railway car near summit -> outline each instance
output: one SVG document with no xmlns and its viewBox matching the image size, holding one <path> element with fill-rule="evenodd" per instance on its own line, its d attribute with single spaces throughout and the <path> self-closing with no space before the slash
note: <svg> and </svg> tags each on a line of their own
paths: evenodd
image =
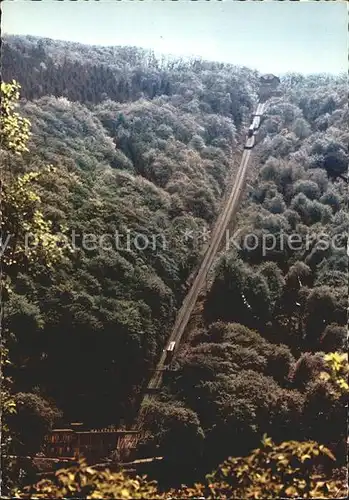
<svg viewBox="0 0 349 500">
<path fill-rule="evenodd" d="M 255 111 L 252 116 L 252 122 L 248 130 L 245 144 L 244 149 L 251 149 L 255 146 L 256 140 L 256 136 L 261 123 L 261 117 L 263 116 L 265 109 L 265 101 L 273 96 L 280 95 L 280 92 L 278 91 L 278 87 L 280 83 L 280 79 L 276 76 L 271 74 L 265 74 L 260 77 L 259 102 Z"/>
</svg>

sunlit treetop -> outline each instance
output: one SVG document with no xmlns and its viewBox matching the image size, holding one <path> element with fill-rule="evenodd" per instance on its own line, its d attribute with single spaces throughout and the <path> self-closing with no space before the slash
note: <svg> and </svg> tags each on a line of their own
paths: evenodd
<svg viewBox="0 0 349 500">
<path fill-rule="evenodd" d="M 27 142 L 30 136 L 30 121 L 22 117 L 14 111 L 18 105 L 20 85 L 14 79 L 11 83 L 1 82 L 1 102 L 0 106 L 1 118 L 0 143 L 2 148 L 20 155 L 24 152 L 28 151 Z"/>
</svg>

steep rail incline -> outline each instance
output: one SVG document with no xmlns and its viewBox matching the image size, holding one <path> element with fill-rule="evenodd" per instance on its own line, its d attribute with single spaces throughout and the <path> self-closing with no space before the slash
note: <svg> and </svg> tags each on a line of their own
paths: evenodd
<svg viewBox="0 0 349 500">
<path fill-rule="evenodd" d="M 216 256 L 225 233 L 232 218 L 236 215 L 241 197 L 242 192 L 245 186 L 246 177 L 251 153 L 251 149 L 244 149 L 243 154 L 233 187 L 227 199 L 225 206 L 217 219 L 212 232 L 210 242 L 204 256 L 198 272 L 190 289 L 179 311 L 167 345 L 171 342 L 175 342 L 174 352 L 177 350 L 182 337 L 194 308 L 199 295 L 207 277 L 207 275 L 214 262 Z M 141 405 L 141 411 L 143 406 L 161 386 L 162 382 L 162 376 L 168 353 L 164 350 L 148 384 L 146 392 Z M 253 116 L 261 116 L 264 111 L 264 104 L 259 103 Z"/>
</svg>

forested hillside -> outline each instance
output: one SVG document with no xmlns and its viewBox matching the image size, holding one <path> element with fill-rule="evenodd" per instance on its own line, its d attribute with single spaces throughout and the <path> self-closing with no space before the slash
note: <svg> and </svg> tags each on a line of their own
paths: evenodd
<svg viewBox="0 0 349 500">
<path fill-rule="evenodd" d="M 75 46 L 54 42 L 49 44 L 16 37 L 3 44 L 4 79 L 10 81 L 14 78 L 22 84 L 22 96 L 36 99 L 22 101 L 21 112 L 31 121 L 32 129 L 29 160 L 31 167 L 39 168 L 41 162 L 52 164 L 57 170 L 47 176 L 40 187 L 45 213 L 57 229 L 62 226 L 77 234 L 90 233 L 98 235 L 130 232 L 132 241 L 137 233 L 150 237 L 163 234 L 167 242 L 145 250 L 129 249 L 121 239 L 119 249 L 87 251 L 80 248 L 60 266 L 47 272 L 40 269 L 17 277 L 17 292 L 9 306 L 8 327 L 15 334 L 14 359 L 17 372 L 15 378 L 21 391 L 29 392 L 38 385 L 42 394 L 53 397 L 68 419 L 87 420 L 94 425 L 116 423 L 132 411 L 137 390 L 163 346 L 176 309 L 183 297 L 185 281 L 197 262 L 199 249 L 190 247 L 182 238 L 184 228 L 198 230 L 210 224 L 215 217 L 236 145 L 237 129 L 254 106 L 257 75 L 247 70 L 222 69 L 221 82 L 215 82 L 216 64 L 177 62 L 163 68 L 148 54 L 132 48 L 123 56 L 123 51 L 82 47 L 77 64 Z M 103 92 L 89 102 L 87 89 L 98 90 L 88 73 L 93 70 L 101 79 L 104 91 L 109 85 L 114 89 L 114 80 L 121 70 L 131 94 L 106 96 Z M 155 82 L 162 82 L 171 76 L 172 88 L 164 96 L 161 84 L 155 92 Z M 79 74 L 87 73 L 85 82 L 76 81 L 74 72 L 65 65 L 64 60 L 70 61 Z M 50 64 L 57 68 L 51 85 L 44 89 L 45 96 L 37 89 L 41 84 L 50 82 Z M 64 98 L 58 85 L 66 86 L 66 80 L 81 95 L 68 93 Z M 106 60 L 103 66 L 97 65 L 101 49 Z M 106 67 L 112 74 L 110 82 L 103 72 Z"/>
<path fill-rule="evenodd" d="M 157 60 L 152 53 L 135 48 L 95 47 L 37 38 L 7 36 L 2 43 L 2 77 L 5 82 L 17 81 L 21 84 L 19 114 L 30 121 L 31 133 L 27 150 L 18 155 L 2 143 L 2 163 L 13 176 L 35 171 L 35 195 L 40 197 L 44 221 L 50 221 L 50 231 L 61 239 L 62 256 L 48 267 L 41 257 L 15 264 L 10 260 L 5 263 L 11 290 L 6 296 L 4 323 L 10 362 L 7 371 L 18 410 L 10 419 L 17 438 L 10 444 L 15 455 L 39 452 L 43 435 L 52 424 L 80 421 L 92 426 L 129 425 L 135 420 L 141 391 L 165 344 L 176 313 L 204 249 L 204 242 L 184 238 L 184 234 L 200 234 L 211 227 L 218 213 L 232 169 L 241 156 L 245 133 L 257 101 L 259 73 L 245 68 L 196 60 Z M 347 215 L 348 118 L 346 77 L 289 75 L 281 77 L 281 96 L 270 100 L 255 146 L 249 187 L 237 219 L 238 237 L 217 261 L 213 284 L 205 298 L 201 322 L 181 350 L 165 380 L 165 387 L 159 400 L 148 407 L 145 424 L 152 434 L 146 445 L 149 453 L 167 457 L 172 465 L 208 470 L 230 456 L 245 455 L 258 445 L 265 433 L 278 443 L 289 440 L 313 440 L 329 447 L 343 466 L 345 460 L 346 422 L 345 393 L 334 389 L 334 382 L 319 375 L 328 370 L 323 354 L 347 351 Z M 114 235 L 103 248 L 86 244 L 86 235 Z M 139 235 L 154 245 L 135 244 Z M 39 437 L 33 440 L 33 425 Z M 301 237 L 297 244 L 289 236 Z"/>
<path fill-rule="evenodd" d="M 197 453 L 203 454 L 211 465 L 231 454 L 244 454 L 258 445 L 264 432 L 279 441 L 312 439 L 329 445 L 345 460 L 346 412 L 344 401 L 333 394 L 330 388 L 319 376 L 325 366 L 323 353 L 345 352 L 347 348 L 348 262 L 347 258 L 348 212 L 347 171 L 348 117 L 346 85 L 339 80 L 332 82 L 322 76 L 305 78 L 294 75 L 283 78 L 284 96 L 271 102 L 260 130 L 254 158 L 254 181 L 240 211 L 237 226 L 239 230 L 230 246 L 217 263 L 214 282 L 204 302 L 203 323 L 177 359 L 176 371 L 168 375 L 168 393 L 164 394 L 164 403 L 152 405 L 148 418 L 163 453 L 174 451 L 174 443 L 182 439 L 182 446 L 175 449 L 175 454 L 181 454 L 179 462 L 197 459 Z M 174 429 L 173 419 L 186 422 L 187 434 Z M 190 426 L 194 455 L 190 456 L 188 434 Z"/>
</svg>

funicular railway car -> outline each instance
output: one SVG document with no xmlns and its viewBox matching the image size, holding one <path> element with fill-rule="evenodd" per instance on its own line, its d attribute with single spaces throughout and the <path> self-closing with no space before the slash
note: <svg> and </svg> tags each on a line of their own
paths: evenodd
<svg viewBox="0 0 349 500">
<path fill-rule="evenodd" d="M 175 345 L 176 347 L 176 342 L 174 341 L 170 341 L 166 349 L 166 359 L 167 363 L 170 363 L 172 360 L 174 355 Z"/>
<path fill-rule="evenodd" d="M 247 137 L 247 139 L 245 145 L 245 149 L 252 149 L 254 147 L 255 143 L 255 137 L 254 135 L 251 137 Z"/>
<path fill-rule="evenodd" d="M 259 116 L 254 115 L 252 123 L 253 124 L 249 127 L 252 127 L 253 131 L 255 131 L 259 128 L 261 121 L 261 117 Z"/>
</svg>

